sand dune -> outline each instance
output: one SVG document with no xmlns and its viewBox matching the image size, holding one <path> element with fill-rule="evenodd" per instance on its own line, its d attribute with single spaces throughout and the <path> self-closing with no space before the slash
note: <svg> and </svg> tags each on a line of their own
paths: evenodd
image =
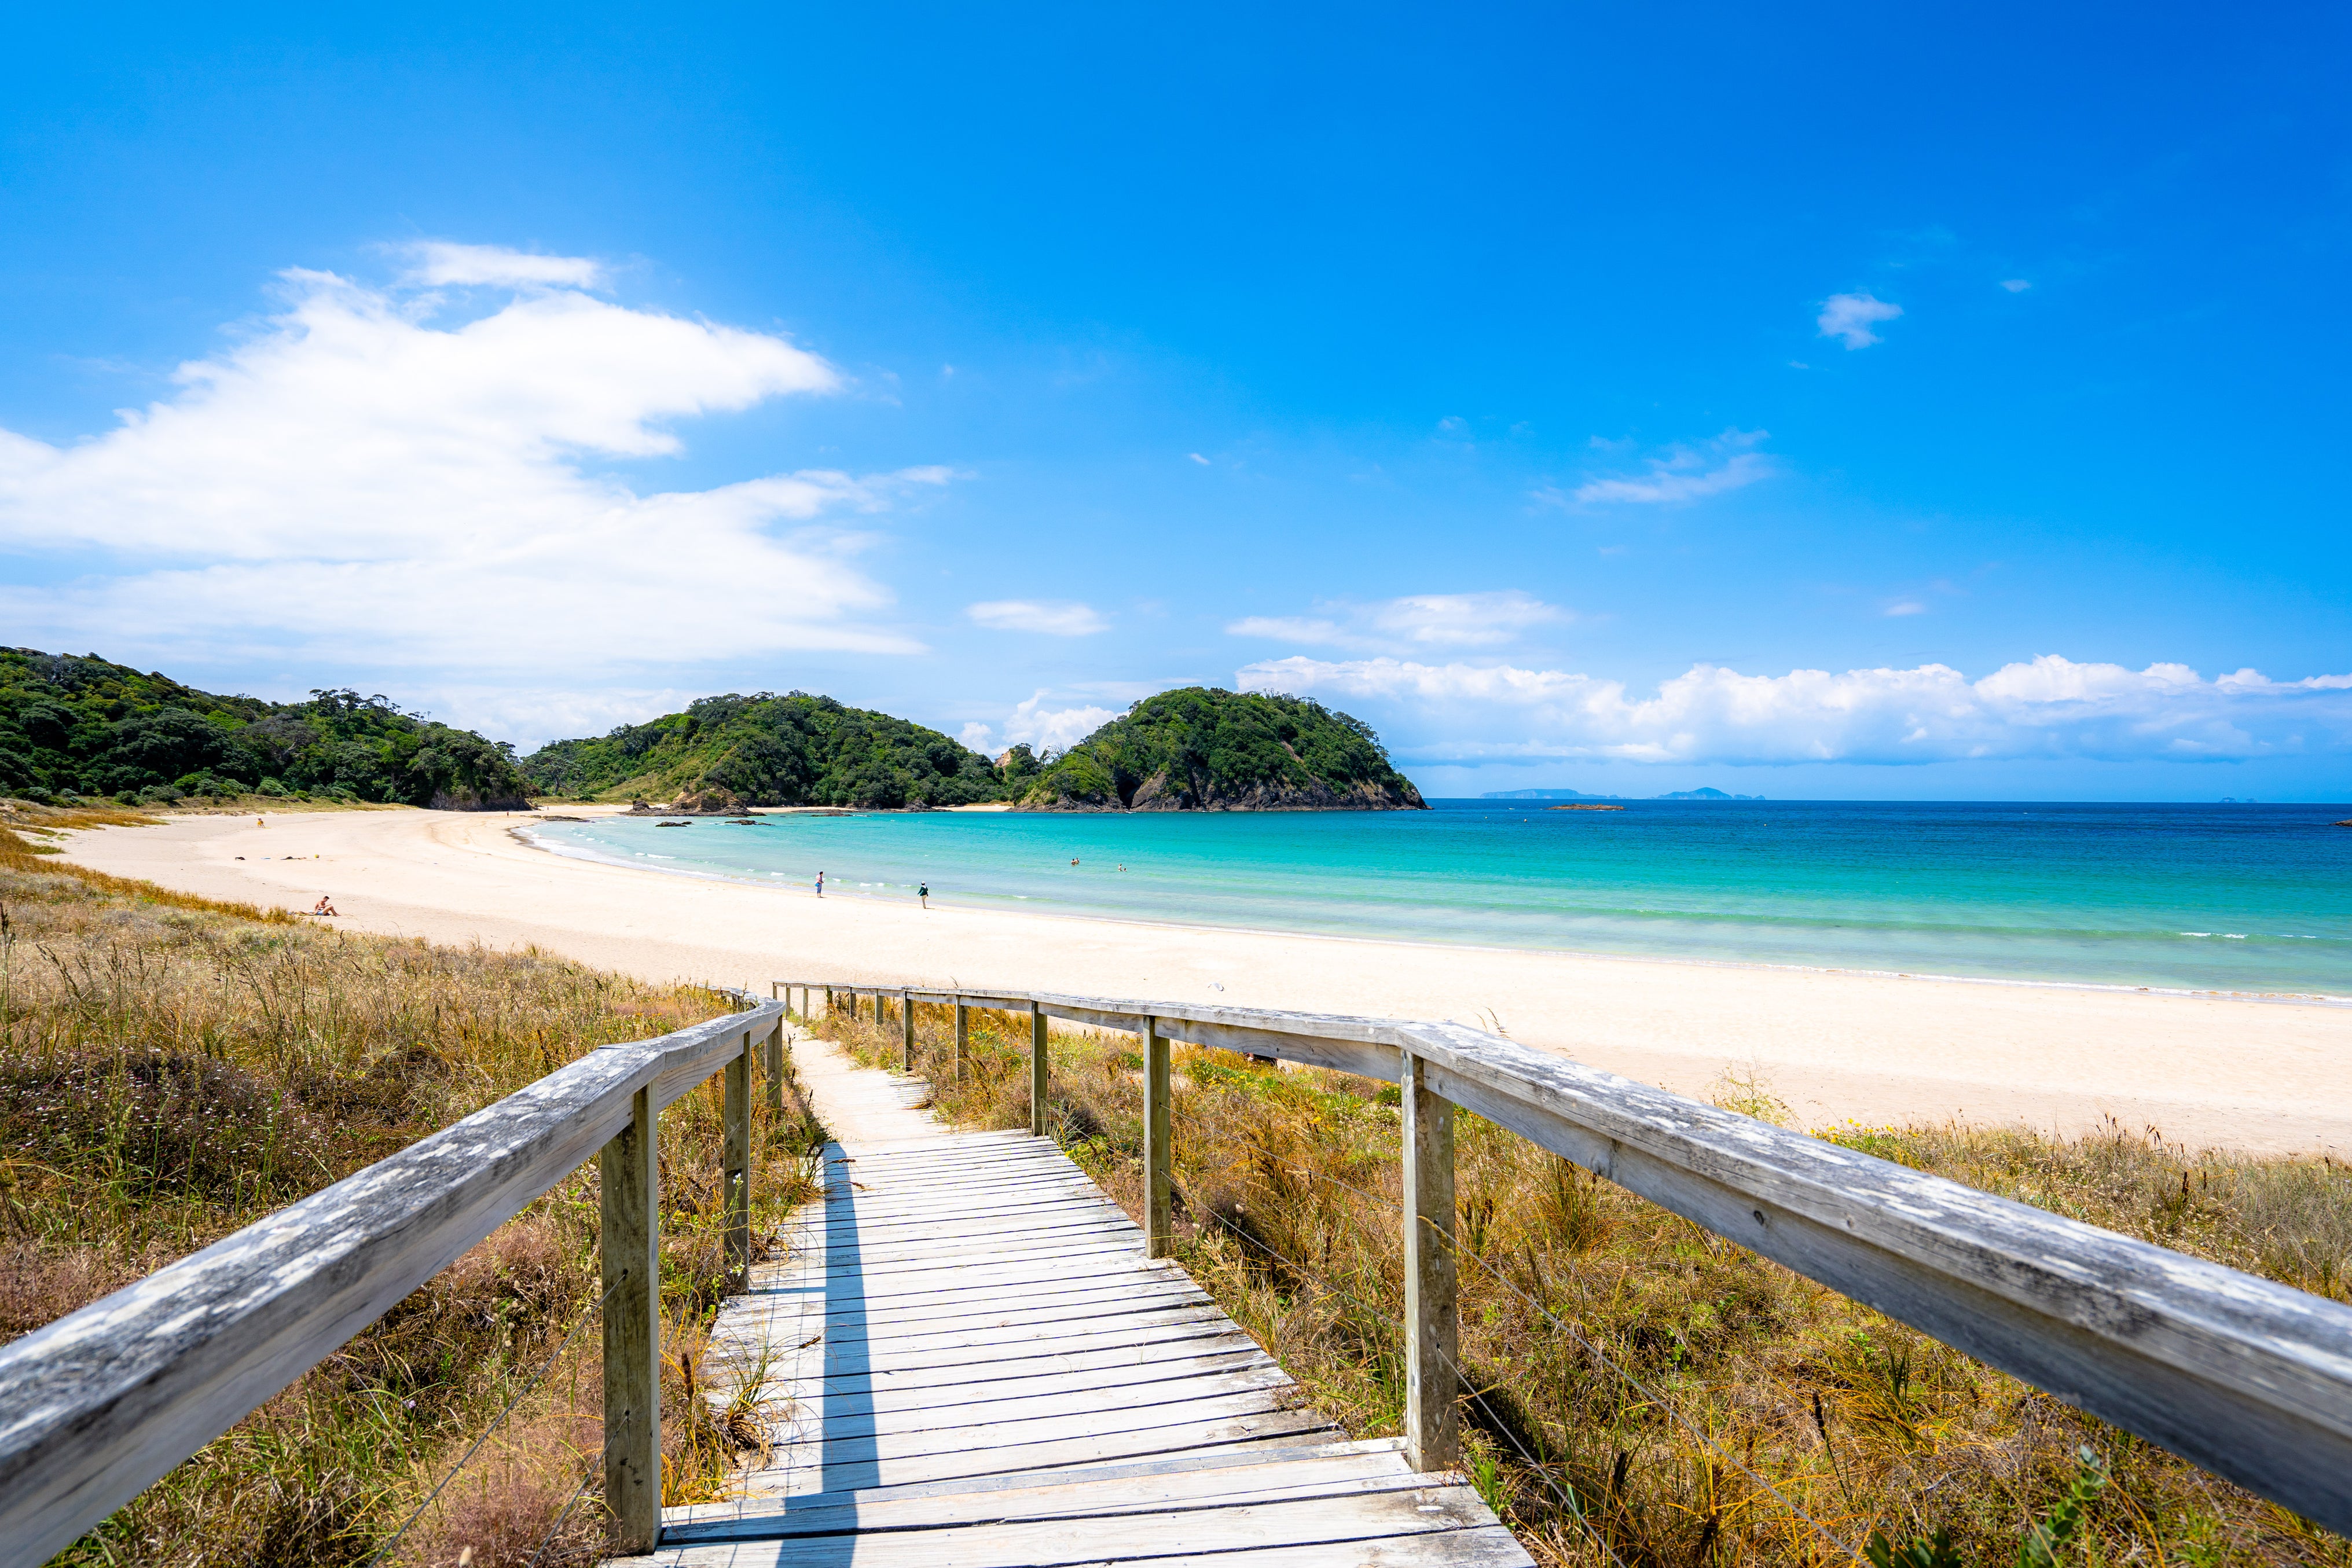
<svg viewBox="0 0 2352 1568">
<path fill-rule="evenodd" d="M 907 904 L 599 865 L 533 849 L 512 835 L 519 818 L 402 810 L 275 814 L 259 829 L 252 818 L 183 817 L 160 827 L 77 833 L 68 853 L 80 863 L 202 894 L 304 909 L 331 893 L 346 927 L 460 943 L 527 945 L 644 977 L 755 985 L 783 976 L 1026 988 L 1496 1023 L 1518 1040 L 1685 1092 L 1705 1095 L 1725 1071 L 1754 1072 L 1808 1124 L 1952 1118 L 2078 1131 L 2115 1122 L 2192 1145 L 2352 1155 L 2352 1007 L 1959 981 L 1285 936 Z"/>
</svg>

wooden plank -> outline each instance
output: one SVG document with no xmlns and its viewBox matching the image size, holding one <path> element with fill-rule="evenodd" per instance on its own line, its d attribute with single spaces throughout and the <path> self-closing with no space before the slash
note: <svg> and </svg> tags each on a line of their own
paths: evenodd
<svg viewBox="0 0 2352 1568">
<path fill-rule="evenodd" d="M 889 1485 L 1026 1472 L 1150 1456 L 1176 1454 L 1268 1438 L 1338 1432 L 1325 1418 L 1307 1412 L 1273 1410 L 1244 1417 L 1186 1422 L 1170 1421 L 1131 1430 L 1109 1431 L 978 1451 L 967 1447 L 936 1453 L 898 1455 L 879 1460 L 869 1455 L 824 1456 L 826 1473 L 850 1469 L 871 1474 L 867 1485 Z M 756 1489 L 767 1476 L 782 1478 L 783 1471 L 747 1471 L 741 1479 L 747 1489 Z"/>
<path fill-rule="evenodd" d="M 1161 1415 L 1186 1420 L 1211 1407 L 1207 1402 L 1236 1401 L 1230 1408 L 1220 1403 L 1212 1414 L 1244 1414 L 1281 1407 L 1265 1396 L 1291 1385 L 1278 1368 L 1248 1367 L 1093 1386 L 1054 1386 L 1055 1379 L 1029 1378 L 1034 1390 L 951 1403 L 883 1400 L 847 1391 L 828 1392 L 816 1411 L 826 1448 L 860 1438 L 905 1439 L 952 1432 L 965 1435 L 957 1440 L 979 1450 L 1024 1441 L 1027 1422 L 1073 1422 L 1048 1431 L 1047 1437 L 1160 1425 Z M 986 1434 L 986 1441 L 972 1441 L 972 1433 Z"/>
<path fill-rule="evenodd" d="M 1057 1364 L 1061 1358 L 1024 1358 L 1017 1369 L 997 1363 L 904 1375 L 886 1370 L 843 1370 L 814 1377 L 775 1376 L 762 1385 L 770 1396 L 809 1402 L 843 1398 L 863 1401 L 862 1407 L 875 1410 L 941 1409 L 1014 1396 L 1025 1390 L 1049 1386 L 1066 1391 L 1135 1387 L 1209 1375 L 1276 1368 L 1277 1364 L 1254 1345 L 1162 1361 L 1133 1357 L 1108 1365 L 1072 1367 Z"/>
<path fill-rule="evenodd" d="M 741 1032 L 782 1013 L 765 1001 L 752 1013 L 730 1013 L 662 1038 L 602 1048 L 420 1142 L 97 1302 L 0 1348 L 0 1540 L 16 1560 L 40 1563 L 278 1392 L 587 1160 L 626 1122 L 636 1092 L 700 1082 L 739 1044 Z"/>
<path fill-rule="evenodd" d="M 1020 1314 L 1059 1312 L 1072 1324 L 1104 1316 L 1122 1316 L 1171 1305 L 1198 1303 L 1209 1300 L 1198 1285 L 1188 1280 L 1140 1287 L 1121 1283 L 1057 1295 L 1043 1291 L 1007 1297 L 987 1295 L 934 1303 L 914 1297 L 902 1305 L 870 1307 L 852 1300 L 831 1299 L 805 1320 L 833 1330 L 863 1330 L 867 1338 L 930 1332 L 961 1322 L 1003 1323 Z"/>
<path fill-rule="evenodd" d="M 880 1343 L 848 1341 L 835 1348 L 829 1338 L 812 1349 L 823 1349 L 822 1370 L 802 1375 L 837 1376 L 937 1371 L 946 1373 L 993 1364 L 1004 1358 L 1039 1359 L 1139 1351 L 1158 1354 L 1209 1337 L 1236 1333 L 1214 1308 L 1193 1308 L 1138 1319 L 1123 1327 L 1105 1326 L 1102 1320 L 1082 1333 L 1055 1333 L 1051 1326 L 938 1335 Z M 789 1342 L 794 1347 L 813 1336 L 814 1331 Z"/>
<path fill-rule="evenodd" d="M 787 1509 L 767 1504 L 710 1511 L 674 1510 L 665 1521 L 664 1542 L 673 1544 L 860 1531 L 919 1529 L 1159 1513 L 1207 1503 L 1221 1506 L 1430 1489 L 1432 1479 L 1411 1472 L 1393 1452 L 1293 1459 L 1265 1459 L 1251 1464 L 1094 1480 L 1056 1479 L 1048 1485 L 877 1499 L 853 1492 L 822 1503 L 804 1496 Z"/>
<path fill-rule="evenodd" d="M 884 1462 L 951 1453 L 967 1456 L 975 1468 L 988 1470 L 1018 1469 L 1018 1449 L 1041 1444 L 1217 1422 L 1240 1423 L 1286 1411 L 1282 1401 L 1273 1390 L 1253 1389 L 1073 1414 L 1036 1413 L 999 1422 L 975 1421 L 944 1422 L 903 1431 L 879 1426 L 867 1417 L 847 1417 L 838 1426 L 825 1419 L 823 1438 L 826 1463 Z"/>
<path fill-rule="evenodd" d="M 1149 1529 L 1125 1532 L 1133 1544 L 1121 1553 L 1095 1530 L 1076 1530 L 1054 1521 L 976 1525 L 945 1531 L 915 1530 L 859 1534 L 845 1559 L 830 1540 L 731 1541 L 663 1549 L 658 1561 L 680 1565 L 725 1564 L 739 1568 L 768 1563 L 849 1563 L 856 1568 L 929 1568 L 951 1561 L 957 1568 L 1055 1568 L 1130 1560 L 1355 1543 L 1360 1564 L 1363 1544 L 1462 1533 L 1488 1525 L 1493 1518 L 1467 1488 L 1456 1486 L 1166 1511 L 1150 1515 Z"/>
<path fill-rule="evenodd" d="M 1322 1441 L 1317 1434 L 1307 1433 L 1223 1445 L 1195 1451 L 1123 1461 L 836 1491 L 793 1494 L 790 1506 L 812 1508 L 1021 1492 L 1059 1486 L 1146 1479 L 1223 1470 L 1244 1472 L 1273 1463 L 1321 1458 L 1366 1459 L 1405 1474 L 1399 1438 Z M 711 1503 L 678 1506 L 666 1511 L 666 1517 L 682 1520 L 722 1519 L 778 1507 L 775 1493 Z"/>
</svg>

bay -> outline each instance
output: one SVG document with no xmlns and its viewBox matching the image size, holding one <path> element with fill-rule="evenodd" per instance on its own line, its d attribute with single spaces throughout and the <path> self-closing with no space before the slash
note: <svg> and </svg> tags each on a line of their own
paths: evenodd
<svg viewBox="0 0 2352 1568">
<path fill-rule="evenodd" d="M 639 867 L 774 884 L 804 894 L 823 869 L 829 896 L 909 899 L 927 882 L 937 904 L 1323 935 L 1695 959 L 2178 988 L 2352 996 L 2352 828 L 2333 826 L 2347 809 L 2325 806 L 1729 801 L 1633 801 L 1622 811 L 1556 811 L 1528 802 L 1439 800 L 1429 812 L 1074 814 L 952 812 L 761 816 L 751 828 L 707 818 L 670 830 L 641 818 L 535 825 L 531 836 L 550 849 Z"/>
</svg>

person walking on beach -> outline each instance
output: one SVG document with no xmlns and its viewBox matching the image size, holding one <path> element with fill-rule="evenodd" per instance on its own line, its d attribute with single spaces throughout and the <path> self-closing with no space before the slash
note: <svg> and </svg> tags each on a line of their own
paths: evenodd
<svg viewBox="0 0 2352 1568">
<path fill-rule="evenodd" d="M 927 883 L 919 883 L 919 899 L 923 908 L 928 909 L 928 886 Z"/>
<path fill-rule="evenodd" d="M 815 883 L 815 894 L 821 899 L 824 895 L 824 874 L 821 870 L 817 874 Z"/>
</svg>

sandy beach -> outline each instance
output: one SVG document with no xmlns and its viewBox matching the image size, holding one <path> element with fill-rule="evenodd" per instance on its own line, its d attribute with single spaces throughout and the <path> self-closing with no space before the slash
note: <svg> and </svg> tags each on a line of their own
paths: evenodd
<svg viewBox="0 0 2352 1568">
<path fill-rule="evenodd" d="M 1752 1073 L 1809 1125 L 1953 1119 L 2078 1133 L 2114 1122 L 2182 1144 L 2279 1154 L 2352 1155 L 2352 1007 L 1420 945 L 935 907 L 676 875 L 584 862 L 531 847 L 514 835 L 525 817 L 402 810 L 176 819 L 162 826 L 77 832 L 66 852 L 78 863 L 203 895 L 303 910 L 331 894 L 346 929 L 509 947 L 526 945 L 645 977 L 765 987 L 778 977 L 1031 988 L 1497 1024 L 1516 1039 L 1686 1093 L 1706 1096 L 1726 1072 Z"/>
</svg>

